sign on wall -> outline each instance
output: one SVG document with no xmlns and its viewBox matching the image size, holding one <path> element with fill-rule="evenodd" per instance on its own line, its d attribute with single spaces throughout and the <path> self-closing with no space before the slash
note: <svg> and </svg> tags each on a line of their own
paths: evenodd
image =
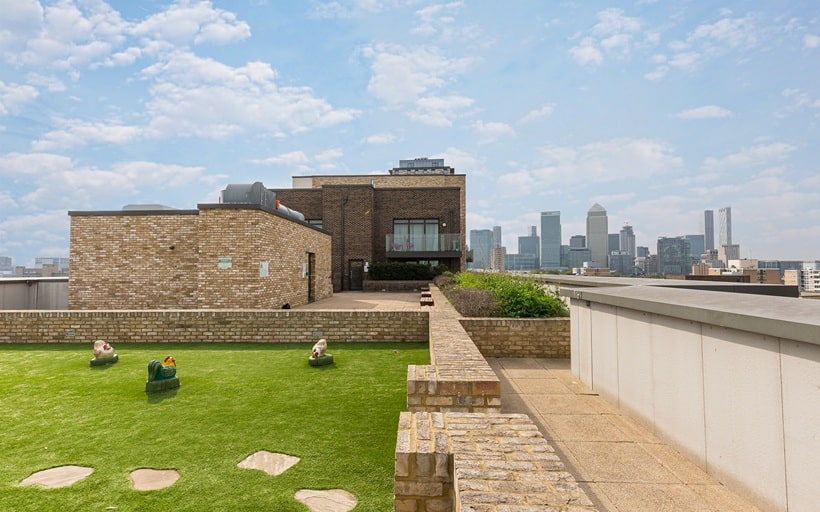
<svg viewBox="0 0 820 512">
<path fill-rule="evenodd" d="M 264 262 L 260 262 L 259 277 L 264 278 L 264 277 L 268 277 L 269 273 L 269 262 L 265 261 Z"/>
<path fill-rule="evenodd" d="M 232 258 L 230 257 L 219 257 L 218 260 L 218 269 L 228 269 L 232 268 Z"/>
</svg>

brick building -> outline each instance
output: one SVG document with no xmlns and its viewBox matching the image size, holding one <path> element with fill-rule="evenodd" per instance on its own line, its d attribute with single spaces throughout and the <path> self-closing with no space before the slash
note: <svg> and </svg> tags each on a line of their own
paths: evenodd
<svg viewBox="0 0 820 512">
<path fill-rule="evenodd" d="M 278 309 L 287 304 L 295 306 L 332 296 L 330 264 L 331 238 L 329 234 L 290 215 L 278 212 L 276 207 L 262 204 L 200 204 L 196 210 L 177 210 L 165 208 L 133 207 L 119 211 L 71 211 L 69 296 L 68 309 Z"/>
<path fill-rule="evenodd" d="M 304 214 L 307 222 L 321 227 L 332 235 L 332 279 L 334 291 L 362 289 L 365 265 L 373 262 L 396 261 L 442 264 L 453 272 L 466 269 L 465 233 L 466 217 L 466 176 L 456 174 L 448 167 L 427 170 L 417 165 L 406 172 L 394 169 L 383 175 L 307 176 L 293 177 L 293 187 L 289 189 L 272 189 L 278 199 Z"/>
</svg>

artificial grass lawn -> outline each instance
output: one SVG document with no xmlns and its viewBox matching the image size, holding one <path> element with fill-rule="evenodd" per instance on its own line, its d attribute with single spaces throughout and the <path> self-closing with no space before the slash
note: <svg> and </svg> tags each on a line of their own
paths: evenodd
<svg viewBox="0 0 820 512">
<path fill-rule="evenodd" d="M 0 511 L 195 511 L 218 510 L 245 511 L 308 511 L 293 495 L 300 489 L 345 489 L 357 497 L 356 512 L 392 510 L 394 453 L 399 412 L 406 409 L 406 367 L 429 362 L 427 344 L 333 343 L 327 351 L 335 357 L 333 366 L 309 367 L 310 344 L 115 344 L 120 361 L 110 366 L 90 367 L 91 345 L 0 345 Z M 66 488 L 47 489 L 39 485 L 22 487 L 16 484 L 36 471 L 69 464 L 94 467 L 94 474 Z M 174 355 L 181 388 L 156 394 L 145 394 L 148 361 Z M 297 464 L 278 476 L 236 467 L 237 463 L 259 449 L 301 457 Z M 135 491 L 131 486 L 129 473 L 138 468 L 177 469 L 181 478 L 171 487 L 154 491 Z"/>
</svg>

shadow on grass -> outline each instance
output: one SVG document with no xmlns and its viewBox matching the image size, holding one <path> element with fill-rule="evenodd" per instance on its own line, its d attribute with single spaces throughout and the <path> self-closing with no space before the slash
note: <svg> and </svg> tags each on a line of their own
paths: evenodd
<svg viewBox="0 0 820 512">
<path fill-rule="evenodd" d="M 180 388 L 175 388 L 173 389 L 156 392 L 146 392 L 146 399 L 149 404 L 159 404 L 168 399 L 175 398 Z"/>
</svg>

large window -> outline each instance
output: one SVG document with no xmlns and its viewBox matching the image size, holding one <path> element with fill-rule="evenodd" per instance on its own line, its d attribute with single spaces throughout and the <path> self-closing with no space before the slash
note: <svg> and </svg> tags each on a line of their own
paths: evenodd
<svg viewBox="0 0 820 512">
<path fill-rule="evenodd" d="M 439 248 L 439 223 L 438 219 L 396 219 L 394 222 L 393 250 L 419 251 L 437 251 Z"/>
</svg>

